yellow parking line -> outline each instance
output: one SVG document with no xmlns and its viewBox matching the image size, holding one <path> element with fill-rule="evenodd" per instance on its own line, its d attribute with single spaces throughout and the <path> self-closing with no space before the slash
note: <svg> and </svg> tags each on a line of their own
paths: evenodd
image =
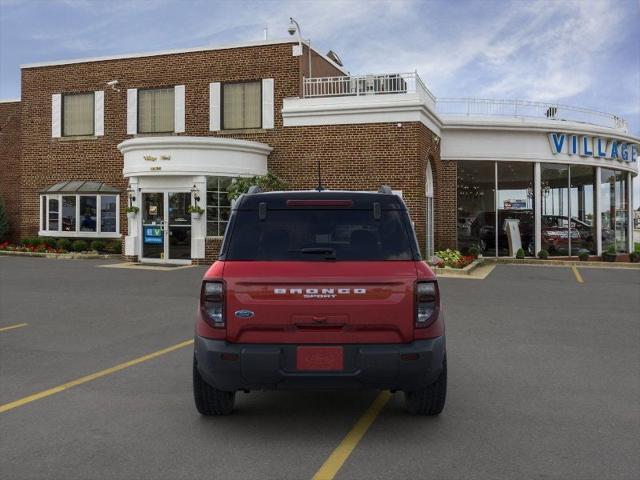
<svg viewBox="0 0 640 480">
<path fill-rule="evenodd" d="M 20 324 L 11 325 L 9 326 L 0 328 L 0 332 L 14 329 L 24 327 L 28 325 L 27 323 L 22 323 Z"/>
<path fill-rule="evenodd" d="M 383 391 L 377 397 L 365 413 L 315 474 L 312 480 L 332 480 L 380 413 L 392 395 L 387 391 Z"/>
<path fill-rule="evenodd" d="M 575 264 L 572 268 L 573 272 L 578 283 L 584 283 L 584 281 L 580 273 L 576 267 Z"/>
<path fill-rule="evenodd" d="M 193 344 L 193 340 L 188 340 L 163 349 L 112 367 L 80 378 L 58 386 L 40 392 L 0 406 L 0 413 L 8 411 L 35 401 L 61 392 L 68 389 L 111 374 L 127 368 L 155 358 L 179 349 Z"/>
</svg>

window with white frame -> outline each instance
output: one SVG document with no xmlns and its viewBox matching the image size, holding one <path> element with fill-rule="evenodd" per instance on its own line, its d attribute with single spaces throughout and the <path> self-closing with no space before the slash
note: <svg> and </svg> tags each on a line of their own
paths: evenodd
<svg viewBox="0 0 640 480">
<path fill-rule="evenodd" d="M 78 194 L 64 193 L 58 194 L 49 193 L 41 195 L 41 228 L 40 235 L 46 235 L 62 237 L 119 237 L 119 195 L 113 194 Z"/>
<path fill-rule="evenodd" d="M 228 83 L 222 84 L 222 129 L 258 129 L 262 127 L 262 84 L 259 80 L 252 82 Z"/>
<path fill-rule="evenodd" d="M 173 86 L 169 88 L 149 89 L 140 89 L 137 94 L 138 104 L 137 109 L 138 117 L 137 121 L 138 133 L 165 133 L 174 132 L 175 128 L 175 90 Z"/>
<path fill-rule="evenodd" d="M 228 199 L 227 194 L 227 190 L 233 179 L 230 177 L 207 177 L 207 236 L 223 236 L 230 215 L 231 203 Z"/>
<path fill-rule="evenodd" d="M 77 136 L 90 136 L 94 135 L 95 107 L 95 96 L 94 92 L 62 94 L 62 137 Z"/>
</svg>

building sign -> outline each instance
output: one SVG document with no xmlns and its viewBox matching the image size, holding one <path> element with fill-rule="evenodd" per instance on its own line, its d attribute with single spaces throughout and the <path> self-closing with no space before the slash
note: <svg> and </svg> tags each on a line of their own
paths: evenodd
<svg viewBox="0 0 640 480">
<path fill-rule="evenodd" d="M 551 150 L 554 155 L 558 154 L 577 155 L 583 157 L 590 157 L 621 161 L 630 163 L 637 162 L 638 152 L 638 144 L 626 143 L 619 140 L 608 138 L 554 132 L 548 134 Z"/>
<path fill-rule="evenodd" d="M 155 226 L 143 226 L 144 242 L 146 244 L 155 244 L 155 245 L 163 243 L 163 232 L 161 227 Z"/>
</svg>

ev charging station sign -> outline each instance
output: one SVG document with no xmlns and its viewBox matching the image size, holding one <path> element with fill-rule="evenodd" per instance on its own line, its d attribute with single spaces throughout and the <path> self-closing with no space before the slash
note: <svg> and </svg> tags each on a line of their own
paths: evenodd
<svg viewBox="0 0 640 480">
<path fill-rule="evenodd" d="M 560 154 L 575 155 L 583 157 L 588 157 L 599 158 L 609 160 L 616 160 L 629 163 L 637 162 L 638 152 L 638 145 L 633 143 L 627 143 L 619 140 L 608 138 L 585 135 L 570 134 L 553 132 L 548 134 L 551 150 L 554 155 Z"/>
</svg>

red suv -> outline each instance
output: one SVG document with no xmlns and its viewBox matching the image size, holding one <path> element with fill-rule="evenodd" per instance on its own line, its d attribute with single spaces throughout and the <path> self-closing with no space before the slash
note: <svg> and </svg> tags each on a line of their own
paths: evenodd
<svg viewBox="0 0 640 480">
<path fill-rule="evenodd" d="M 262 193 L 253 191 L 240 197 L 233 208 L 219 257 L 204 276 L 197 316 L 193 373 L 195 404 L 202 415 L 222 415 L 232 413 L 236 391 L 268 390 L 373 388 L 404 392 L 407 409 L 413 414 L 438 415 L 445 405 L 447 376 L 444 320 L 435 275 L 421 259 L 415 235 L 404 202 L 386 186 L 377 193 L 334 191 L 307 191 Z"/>
</svg>

